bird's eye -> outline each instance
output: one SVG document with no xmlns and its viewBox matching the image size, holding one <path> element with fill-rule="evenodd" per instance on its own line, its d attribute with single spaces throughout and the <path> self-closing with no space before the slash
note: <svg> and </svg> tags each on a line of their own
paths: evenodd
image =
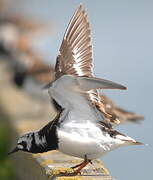
<svg viewBox="0 0 153 180">
<path fill-rule="evenodd" d="M 23 140 L 22 142 L 17 145 L 19 145 L 23 147 L 25 150 L 26 146 L 26 144 Z"/>
<path fill-rule="evenodd" d="M 19 144 L 17 145 L 18 149 L 23 149 L 24 148 L 22 144 Z"/>
<path fill-rule="evenodd" d="M 27 138 L 31 138 L 29 137 L 32 135 L 28 134 L 26 136 Z"/>
</svg>

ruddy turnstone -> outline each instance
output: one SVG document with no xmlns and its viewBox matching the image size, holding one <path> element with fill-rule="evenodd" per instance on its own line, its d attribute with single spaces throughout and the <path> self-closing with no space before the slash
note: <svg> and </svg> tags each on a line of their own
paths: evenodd
<svg viewBox="0 0 153 180">
<path fill-rule="evenodd" d="M 93 77 L 92 50 L 89 24 L 86 12 L 81 4 L 73 16 L 66 31 L 60 48 L 60 52 L 57 58 L 55 69 L 55 80 L 47 85 L 50 97 L 54 101 L 59 112 L 55 119 L 47 124 L 47 125 L 38 131 L 29 133 L 19 138 L 16 148 L 8 154 L 10 154 L 19 151 L 19 150 L 34 153 L 40 153 L 52 150 L 58 150 L 66 154 L 84 159 L 84 161 L 80 164 L 75 166 L 74 174 L 78 174 L 81 170 L 83 168 L 94 159 L 98 158 L 118 147 L 132 145 L 139 145 L 143 143 L 138 142 L 132 138 L 117 131 L 113 128 L 110 122 L 112 121 L 112 115 L 107 112 L 103 103 L 98 93 L 98 89 L 126 89 L 126 87 L 108 80 L 101 79 Z M 106 121 L 106 116 L 109 120 Z"/>
</svg>

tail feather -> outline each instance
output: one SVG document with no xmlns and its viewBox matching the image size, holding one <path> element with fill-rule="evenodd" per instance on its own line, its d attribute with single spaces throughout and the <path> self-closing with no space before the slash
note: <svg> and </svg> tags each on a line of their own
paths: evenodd
<svg viewBox="0 0 153 180">
<path fill-rule="evenodd" d="M 140 142 L 139 142 L 128 136 L 127 136 L 120 134 L 116 136 L 116 138 L 124 142 L 126 146 L 127 145 L 144 145 L 144 143 Z"/>
<path fill-rule="evenodd" d="M 140 142 L 133 140 L 135 141 L 132 141 L 128 140 L 130 141 L 125 140 L 123 141 L 127 142 L 132 145 L 146 145 L 144 143 Z"/>
</svg>

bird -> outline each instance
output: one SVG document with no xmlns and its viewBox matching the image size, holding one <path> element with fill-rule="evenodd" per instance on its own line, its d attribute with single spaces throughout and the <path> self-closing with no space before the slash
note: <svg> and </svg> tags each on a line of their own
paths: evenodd
<svg viewBox="0 0 153 180">
<path fill-rule="evenodd" d="M 41 36 L 46 34 L 49 28 L 49 25 L 40 23 L 37 23 L 36 21 L 20 16 L 21 17 L 13 15 L 15 14 L 8 15 L 4 13 L 0 15 L 0 55 L 5 57 L 6 58 L 1 58 L 9 61 L 10 68 L 14 73 L 12 78 L 13 82 L 18 86 L 16 87 L 23 87 L 27 77 L 33 77 L 30 79 L 34 79 L 37 82 L 41 84 L 45 83 L 44 84 L 53 79 L 52 73 L 53 68 L 46 63 L 45 62 L 42 57 L 42 56 L 37 53 L 33 50 L 31 45 L 33 41 L 33 37 L 37 35 Z"/>
<path fill-rule="evenodd" d="M 22 51 L 26 51 L 27 47 L 29 48 L 29 46 L 30 46 L 34 36 L 42 35 L 41 36 L 47 33 L 51 29 L 48 24 L 39 23 L 35 20 L 30 19 L 26 18 L 21 15 L 14 15 L 13 13 L 7 14 L 9 13 L 0 12 L 0 53 L 6 55 L 12 52 L 12 50 L 17 50 L 15 49 Z"/>
<path fill-rule="evenodd" d="M 11 72 L 11 81 L 14 86 L 18 89 L 24 91 L 27 95 L 31 97 L 39 103 L 44 105 L 41 112 L 37 114 L 43 114 L 44 110 L 49 103 L 47 90 L 42 90 L 43 85 L 50 81 L 54 80 L 54 70 L 53 66 L 48 64 L 40 53 L 36 52 L 33 48 L 32 43 L 34 41 L 33 37 L 37 35 L 37 37 L 41 35 L 46 35 L 47 29 L 49 30 L 49 24 L 44 24 L 42 27 L 42 23 L 38 23 L 34 20 L 29 19 L 22 16 L 16 16 L 13 14 L 8 14 L 3 13 L 0 17 L 0 60 L 7 62 L 8 67 Z"/>
<path fill-rule="evenodd" d="M 92 160 L 99 158 L 111 151 L 119 147 L 133 145 L 142 145 L 143 143 L 139 142 L 132 138 L 115 130 L 112 123 L 113 119 L 111 113 L 105 110 L 105 106 L 98 91 L 100 89 L 117 89 L 124 90 L 127 88 L 120 84 L 107 80 L 98 78 L 93 76 L 92 48 L 90 27 L 86 11 L 82 3 L 76 10 L 72 17 L 64 35 L 62 43 L 59 50 L 59 55 L 57 56 L 55 68 L 55 80 L 47 84 L 45 88 L 48 88 L 48 91 L 50 98 L 54 103 L 58 111 L 56 117 L 45 126 L 39 130 L 34 132 L 29 132 L 18 139 L 16 147 L 8 153 L 11 154 L 19 151 L 23 151 L 31 153 L 41 153 L 53 150 L 57 150 L 65 154 L 83 159 L 83 162 L 73 167 L 74 170 L 73 175 L 77 175 L 87 164 L 92 163 Z"/>
<path fill-rule="evenodd" d="M 41 90 L 41 87 L 45 84 L 54 80 L 54 70 L 52 66 L 45 64 L 43 59 L 31 49 L 31 44 L 32 38 L 34 33 L 42 33 L 47 32 L 47 26 L 49 31 L 49 25 L 43 25 L 33 20 L 30 20 L 22 16 L 17 16 L 13 14 L 7 15 L 3 13 L 0 18 L 0 54 L 7 55 L 9 60 L 12 59 L 11 64 L 11 69 L 13 69 L 13 74 L 12 79 L 16 86 L 23 89 L 30 95 L 34 96 L 38 99 L 40 99 L 47 102 L 48 97 L 46 97 L 46 92 Z M 137 123 L 144 118 L 143 116 L 126 110 L 118 106 L 103 93 L 99 98 L 102 102 L 100 108 L 103 112 L 107 121 L 110 121 L 113 125 L 122 123 L 131 122 Z"/>
</svg>

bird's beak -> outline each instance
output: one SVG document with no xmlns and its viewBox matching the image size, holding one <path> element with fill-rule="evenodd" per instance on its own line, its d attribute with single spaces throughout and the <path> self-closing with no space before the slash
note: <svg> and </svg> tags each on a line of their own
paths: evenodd
<svg viewBox="0 0 153 180">
<path fill-rule="evenodd" d="M 7 154 L 9 155 L 18 151 L 20 150 L 16 147 L 17 148 L 15 148 L 11 151 Z"/>
</svg>

